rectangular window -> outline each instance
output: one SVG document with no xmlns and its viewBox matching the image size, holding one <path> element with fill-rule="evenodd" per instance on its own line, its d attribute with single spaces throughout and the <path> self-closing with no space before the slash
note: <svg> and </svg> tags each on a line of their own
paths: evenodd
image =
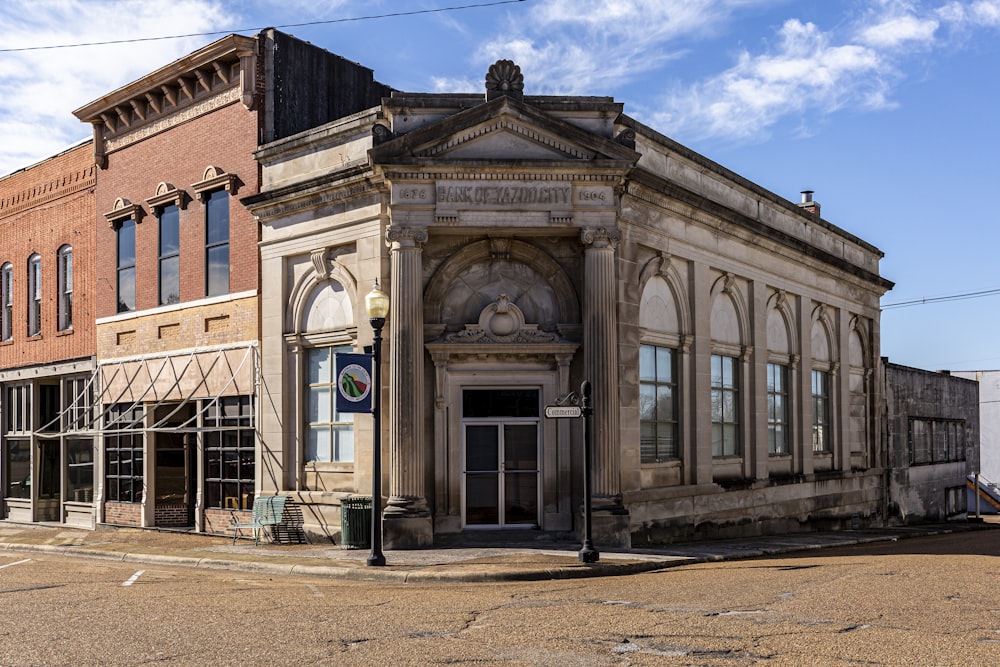
<svg viewBox="0 0 1000 667">
<path fill-rule="evenodd" d="M 306 462 L 351 462 L 354 458 L 354 432 L 353 413 L 340 414 L 336 410 L 336 383 L 334 363 L 334 355 L 339 352 L 353 352 L 350 346 L 311 348 L 307 355 L 307 383 L 305 457 Z"/>
<path fill-rule="evenodd" d="M 4 497 L 9 498 L 27 499 L 31 498 L 31 479 L 30 442 L 26 440 L 8 440 L 3 443 L 4 456 L 3 462 L 6 484 L 4 490 Z"/>
<path fill-rule="evenodd" d="M 62 410 L 63 430 L 69 432 L 87 430 L 91 427 L 91 412 L 93 400 L 93 385 L 88 377 L 78 377 L 63 380 L 62 399 Z"/>
<path fill-rule="evenodd" d="M 768 424 L 768 452 L 775 455 L 788 454 L 789 449 L 788 437 L 789 433 L 788 414 L 788 368 L 784 364 L 768 363 L 767 368 Z"/>
<path fill-rule="evenodd" d="M 66 454 L 67 468 L 66 472 L 67 500 L 78 502 L 91 503 L 93 499 L 94 447 L 93 442 L 88 439 L 69 439 L 66 444 Z"/>
<path fill-rule="evenodd" d="M 117 285 L 116 289 L 117 303 L 117 312 L 130 312 L 136 310 L 136 265 L 135 260 L 136 226 L 134 220 L 128 219 L 121 222 L 117 230 Z"/>
<path fill-rule="evenodd" d="M 137 503 L 142 501 L 143 489 L 143 469 L 144 417 L 142 409 L 128 404 L 111 405 L 105 414 L 105 474 L 106 500 L 116 502 Z"/>
<path fill-rule="evenodd" d="M 11 263 L 6 263 L 0 269 L 0 340 L 6 341 L 12 339 L 13 325 L 12 327 L 13 299 L 13 273 Z"/>
<path fill-rule="evenodd" d="M 179 302 L 180 279 L 179 216 L 179 207 L 175 205 L 167 205 L 162 208 L 159 218 L 159 305 L 175 304 Z"/>
<path fill-rule="evenodd" d="M 221 397 L 209 404 L 205 413 L 205 508 L 242 509 L 252 509 L 255 473 L 255 447 L 254 404 L 251 396 Z"/>
<path fill-rule="evenodd" d="M 229 194 L 224 190 L 218 190 L 207 194 L 206 202 L 206 295 L 211 296 L 227 294 L 229 290 Z"/>
<path fill-rule="evenodd" d="M 640 445 L 641 463 L 652 463 L 678 459 L 680 455 L 679 448 L 677 410 L 677 390 L 674 349 L 650 345 L 641 345 L 639 365 L 640 379 Z"/>
<path fill-rule="evenodd" d="M 812 370 L 812 414 L 813 452 L 828 452 L 832 451 L 831 435 L 829 374 L 824 371 Z"/>
<path fill-rule="evenodd" d="M 738 360 L 732 357 L 717 355 L 711 355 L 711 399 L 712 445 L 713 456 L 718 457 L 740 455 L 739 433 L 738 382 Z"/>
<path fill-rule="evenodd" d="M 33 255 L 29 258 L 28 271 L 28 303 L 29 307 L 28 318 L 28 335 L 33 337 L 41 334 L 41 303 L 42 299 L 41 270 L 41 257 L 38 255 Z"/>
<path fill-rule="evenodd" d="M 32 408 L 31 391 L 31 385 L 25 384 L 6 384 L 4 393 L 2 414 L 4 419 L 4 433 L 9 434 L 30 433 Z"/>
<path fill-rule="evenodd" d="M 57 324 L 59 332 L 73 329 L 73 257 L 72 248 L 64 245 L 59 251 L 57 261 L 57 275 L 58 303 Z"/>
<path fill-rule="evenodd" d="M 909 433 L 910 461 L 911 465 L 918 465 L 962 461 L 966 460 L 964 428 L 964 422 L 960 420 L 951 420 L 910 418 L 909 423 Z"/>
</svg>

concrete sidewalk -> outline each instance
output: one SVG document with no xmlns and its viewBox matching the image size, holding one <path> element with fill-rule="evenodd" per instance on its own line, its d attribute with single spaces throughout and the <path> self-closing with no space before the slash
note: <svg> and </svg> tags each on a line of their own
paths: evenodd
<svg viewBox="0 0 1000 667">
<path fill-rule="evenodd" d="M 484 582 L 540 580 L 633 574 L 700 562 L 732 560 L 970 530 L 993 529 L 999 525 L 989 522 L 960 522 L 891 528 L 801 534 L 672 544 L 656 549 L 635 549 L 627 552 L 601 549 L 599 562 L 590 565 L 578 562 L 579 544 L 544 541 L 399 551 L 385 550 L 386 567 L 366 567 L 369 550 L 347 550 L 331 544 L 314 545 L 262 544 L 258 546 L 244 539 L 234 545 L 231 538 L 149 529 L 102 527 L 92 531 L 50 525 L 24 524 L 0 521 L 0 552 L 30 552 L 105 559 L 127 562 L 336 578 L 361 581 L 430 582 Z"/>
</svg>

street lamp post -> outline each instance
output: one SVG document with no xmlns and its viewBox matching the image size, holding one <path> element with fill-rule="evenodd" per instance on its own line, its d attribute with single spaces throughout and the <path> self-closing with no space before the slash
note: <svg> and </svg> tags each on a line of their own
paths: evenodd
<svg viewBox="0 0 1000 667">
<path fill-rule="evenodd" d="M 584 455 L 583 459 L 584 479 L 584 535 L 582 547 L 578 554 L 579 561 L 583 563 L 596 563 L 599 559 L 599 551 L 593 547 L 592 540 L 591 462 L 591 419 L 593 412 L 591 401 L 592 387 L 590 381 L 584 381 L 581 386 L 581 409 L 583 420 L 583 443 Z"/>
<path fill-rule="evenodd" d="M 373 330 L 372 361 L 372 406 L 373 424 L 372 447 L 372 509 L 371 532 L 371 552 L 366 561 L 367 566 L 386 566 L 386 560 L 382 550 L 381 478 L 382 474 L 381 455 L 381 354 L 382 331 L 389 308 L 389 296 L 380 287 L 377 279 L 372 289 L 365 297 L 366 310 Z"/>
</svg>

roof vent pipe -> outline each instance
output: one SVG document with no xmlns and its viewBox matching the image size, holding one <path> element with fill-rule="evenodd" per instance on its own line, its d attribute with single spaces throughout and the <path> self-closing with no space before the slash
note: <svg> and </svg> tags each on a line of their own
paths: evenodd
<svg viewBox="0 0 1000 667">
<path fill-rule="evenodd" d="M 805 204 L 813 202 L 812 194 L 813 196 L 814 191 L 810 190 L 801 191 L 802 198 L 801 203 Z"/>
</svg>

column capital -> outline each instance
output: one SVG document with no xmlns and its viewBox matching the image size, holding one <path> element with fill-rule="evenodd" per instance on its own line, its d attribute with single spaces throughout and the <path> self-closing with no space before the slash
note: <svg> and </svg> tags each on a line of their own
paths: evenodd
<svg viewBox="0 0 1000 667">
<path fill-rule="evenodd" d="M 390 225 L 386 230 L 386 240 L 387 244 L 395 248 L 408 247 L 416 247 L 423 244 L 428 240 L 428 233 L 426 228 L 418 227 L 395 225 Z"/>
<path fill-rule="evenodd" d="M 581 243 L 596 248 L 609 248 L 614 249 L 621 238 L 620 230 L 601 227 L 599 228 L 586 228 L 581 231 Z"/>
</svg>

